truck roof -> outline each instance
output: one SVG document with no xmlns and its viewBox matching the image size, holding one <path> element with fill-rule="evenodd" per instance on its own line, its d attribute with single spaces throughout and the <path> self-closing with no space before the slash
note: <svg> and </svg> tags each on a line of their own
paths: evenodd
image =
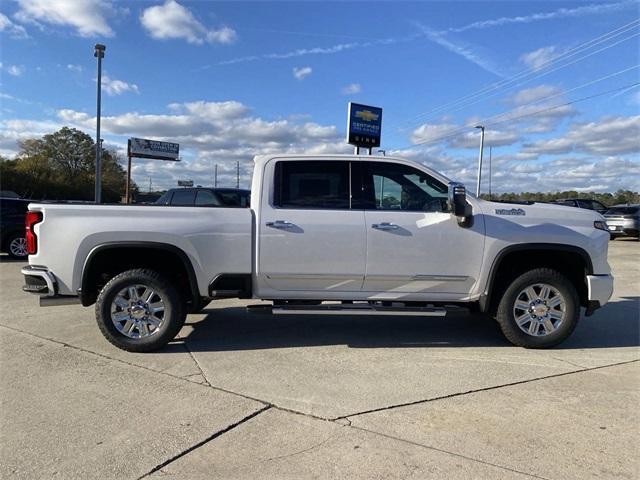
<svg viewBox="0 0 640 480">
<path fill-rule="evenodd" d="M 431 175 L 446 183 L 452 182 L 448 177 L 426 165 L 406 158 L 395 156 L 367 155 L 341 154 L 284 154 L 272 155 L 258 155 L 254 157 L 254 162 L 257 167 L 261 167 L 270 160 L 277 159 L 282 159 L 284 160 L 293 159 L 301 161 L 326 160 L 345 161 L 380 161 L 401 163 L 424 169 L 426 168 Z"/>
</svg>

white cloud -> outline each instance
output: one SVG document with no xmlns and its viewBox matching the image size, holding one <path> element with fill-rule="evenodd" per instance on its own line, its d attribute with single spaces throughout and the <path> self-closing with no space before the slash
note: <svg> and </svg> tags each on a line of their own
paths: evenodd
<svg viewBox="0 0 640 480">
<path fill-rule="evenodd" d="M 0 32 L 3 32 L 7 34 L 12 38 L 17 39 L 24 39 L 29 37 L 24 27 L 13 22 L 6 16 L 0 12 Z"/>
<path fill-rule="evenodd" d="M 587 5 L 574 8 L 561 8 L 553 11 L 536 13 L 526 15 L 510 17 L 502 17 L 495 19 L 484 20 L 473 22 L 464 26 L 455 28 L 450 28 L 449 31 L 454 32 L 461 32 L 472 29 L 481 29 L 511 24 L 523 24 L 546 20 L 552 20 L 562 18 L 575 17 L 579 17 L 587 15 L 601 14 L 633 7 L 635 1 L 625 1 L 617 3 L 608 3 Z"/>
<path fill-rule="evenodd" d="M 115 11 L 110 2 L 102 2 L 98 0 L 18 0 L 20 8 L 14 17 L 20 21 L 27 23 L 33 23 L 41 27 L 45 24 L 60 26 L 69 26 L 75 28 L 78 35 L 85 37 L 103 36 L 110 37 L 115 34 L 107 22 L 107 17 Z"/>
<path fill-rule="evenodd" d="M 106 75 L 103 75 L 102 80 L 102 86 L 106 93 L 111 96 L 115 96 L 120 95 L 124 93 L 130 92 L 138 94 L 139 90 L 137 85 L 132 83 L 128 83 L 124 81 L 113 79 Z"/>
<path fill-rule="evenodd" d="M 74 72 L 79 73 L 83 71 L 82 65 L 68 64 L 67 63 L 66 68 L 69 70 Z"/>
<path fill-rule="evenodd" d="M 344 95 L 354 95 L 360 93 L 361 93 L 362 89 L 360 84 L 358 83 L 351 83 L 341 89 L 341 93 Z"/>
<path fill-rule="evenodd" d="M 307 66 L 308 67 L 294 67 L 293 70 L 293 76 L 298 80 L 302 80 L 308 76 L 312 73 L 312 68 Z"/>
<path fill-rule="evenodd" d="M 311 55 L 329 55 L 351 50 L 356 49 L 388 45 L 414 40 L 425 35 L 420 34 L 415 34 L 400 38 L 387 38 L 362 42 L 355 42 L 338 44 L 326 47 L 321 47 L 303 48 L 285 52 L 273 53 L 269 53 L 258 55 L 251 55 L 242 57 L 238 57 L 218 62 L 217 65 L 227 65 L 264 60 L 271 60 L 286 59 L 306 56 Z"/>
<path fill-rule="evenodd" d="M 556 138 L 542 140 L 524 145 L 523 149 L 524 153 L 534 153 L 539 155 L 550 154 L 562 154 L 572 152 L 580 152 L 603 155 L 616 155 L 638 153 L 640 149 L 640 115 L 627 117 L 604 117 L 594 122 L 572 124 L 566 134 Z"/>
<path fill-rule="evenodd" d="M 342 133 L 334 126 L 288 120 L 268 120 L 250 115 L 250 108 L 237 101 L 215 102 L 199 101 L 186 103 L 175 103 L 168 105 L 170 114 L 142 114 L 131 112 L 120 115 L 102 117 L 102 128 L 106 136 L 116 135 L 124 145 L 126 136 L 140 136 L 180 143 L 184 161 L 174 165 L 169 163 L 137 161 L 134 171 L 134 180 L 144 178 L 145 185 L 152 176 L 154 185 L 174 186 L 177 179 L 190 178 L 197 184 L 210 185 L 212 180 L 212 168 L 214 163 L 219 163 L 219 175 L 228 175 L 220 181 L 223 186 L 235 184 L 235 161 L 241 161 L 241 180 L 243 185 L 248 186 L 254 155 L 276 153 L 348 153 L 353 148 L 345 144 Z M 95 129 L 95 118 L 85 113 L 72 110 L 59 110 L 58 115 L 60 121 L 89 131 Z"/>
<path fill-rule="evenodd" d="M 445 33 L 436 31 L 417 23 L 416 24 L 429 39 L 454 54 L 460 56 L 470 62 L 478 66 L 484 70 L 502 78 L 503 75 L 495 65 L 493 61 L 489 59 L 487 55 L 480 53 L 480 48 L 447 38 Z"/>
<path fill-rule="evenodd" d="M 547 65 L 560 55 L 560 53 L 555 46 L 548 46 L 521 55 L 520 60 L 529 68 L 535 71 L 539 70 Z"/>
<path fill-rule="evenodd" d="M 150 7 L 145 9 L 140 17 L 140 21 L 149 34 L 155 39 L 183 39 L 190 43 L 200 45 L 205 42 L 226 44 L 233 43 L 237 37 L 235 30 L 225 26 L 218 29 L 208 29 L 200 22 L 196 18 L 190 10 L 173 0 L 168 0 L 163 4 Z"/>
<path fill-rule="evenodd" d="M 562 89 L 558 87 L 550 85 L 540 85 L 538 86 L 521 90 L 512 95 L 509 100 L 516 105 L 520 105 L 537 102 L 548 97 L 556 97 L 562 94 Z"/>
<path fill-rule="evenodd" d="M 21 65 L 11 65 L 6 68 L 7 72 L 8 73 L 13 76 L 21 76 L 25 71 L 25 67 Z"/>
</svg>

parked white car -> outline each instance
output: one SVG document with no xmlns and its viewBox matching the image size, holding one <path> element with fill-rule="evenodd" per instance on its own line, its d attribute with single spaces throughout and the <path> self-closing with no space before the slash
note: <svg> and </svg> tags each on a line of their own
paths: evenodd
<svg viewBox="0 0 640 480">
<path fill-rule="evenodd" d="M 548 204 L 508 204 L 484 201 L 466 193 L 463 186 L 426 167 L 401 158 L 365 156 L 257 156 L 249 208 L 30 204 L 27 233 L 30 266 L 24 268 L 25 290 L 40 294 L 42 305 L 76 302 L 94 306 L 101 333 L 114 345 L 129 351 L 150 351 L 162 347 L 178 333 L 188 311 L 196 311 L 212 299 L 233 297 L 262 299 L 271 303 L 257 309 L 279 314 L 445 315 L 449 309 L 467 307 L 495 317 L 508 340 L 519 346 L 537 348 L 554 346 L 570 336 L 584 306 L 587 316 L 610 299 L 614 283 L 607 260 L 609 234 L 602 217 L 595 212 Z"/>
</svg>

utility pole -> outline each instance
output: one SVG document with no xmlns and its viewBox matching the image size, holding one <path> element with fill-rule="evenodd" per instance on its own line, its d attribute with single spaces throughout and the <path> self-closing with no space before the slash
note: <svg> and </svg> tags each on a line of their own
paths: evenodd
<svg viewBox="0 0 640 480">
<path fill-rule="evenodd" d="M 153 192 L 152 191 L 152 179 L 153 178 L 149 177 L 149 193 Z"/>
<path fill-rule="evenodd" d="M 481 174 L 482 168 L 483 152 L 485 132 L 485 127 L 478 124 L 475 128 L 481 129 L 481 139 L 479 155 L 478 164 L 478 174 L 476 191 L 476 195 L 479 199 L 480 194 L 481 182 Z"/>
<path fill-rule="evenodd" d="M 218 184 L 218 164 L 215 164 L 214 169 L 214 187 L 217 188 Z"/>
<path fill-rule="evenodd" d="M 240 168 L 239 161 L 237 161 L 237 177 L 236 188 L 239 188 L 240 174 Z"/>
<path fill-rule="evenodd" d="M 104 58 L 105 46 L 101 44 L 96 44 L 94 48 L 94 55 L 97 59 L 97 104 L 96 127 L 96 151 L 95 166 L 96 170 L 95 175 L 95 204 L 101 204 L 101 151 L 102 149 L 100 132 L 101 112 L 101 91 L 102 69 L 102 58 Z"/>
</svg>

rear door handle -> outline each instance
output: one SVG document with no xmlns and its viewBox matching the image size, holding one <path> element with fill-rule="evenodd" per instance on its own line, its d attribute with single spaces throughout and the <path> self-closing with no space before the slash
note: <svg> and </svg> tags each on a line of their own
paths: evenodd
<svg viewBox="0 0 640 480">
<path fill-rule="evenodd" d="M 399 226 L 395 224 L 387 222 L 383 222 L 379 224 L 374 224 L 373 223 L 372 228 L 384 231 L 393 230 L 395 230 L 399 228 Z"/>
<path fill-rule="evenodd" d="M 266 226 L 268 227 L 280 229 L 289 229 L 294 227 L 294 224 L 287 221 L 279 220 L 277 220 L 273 222 L 266 222 Z"/>
</svg>

